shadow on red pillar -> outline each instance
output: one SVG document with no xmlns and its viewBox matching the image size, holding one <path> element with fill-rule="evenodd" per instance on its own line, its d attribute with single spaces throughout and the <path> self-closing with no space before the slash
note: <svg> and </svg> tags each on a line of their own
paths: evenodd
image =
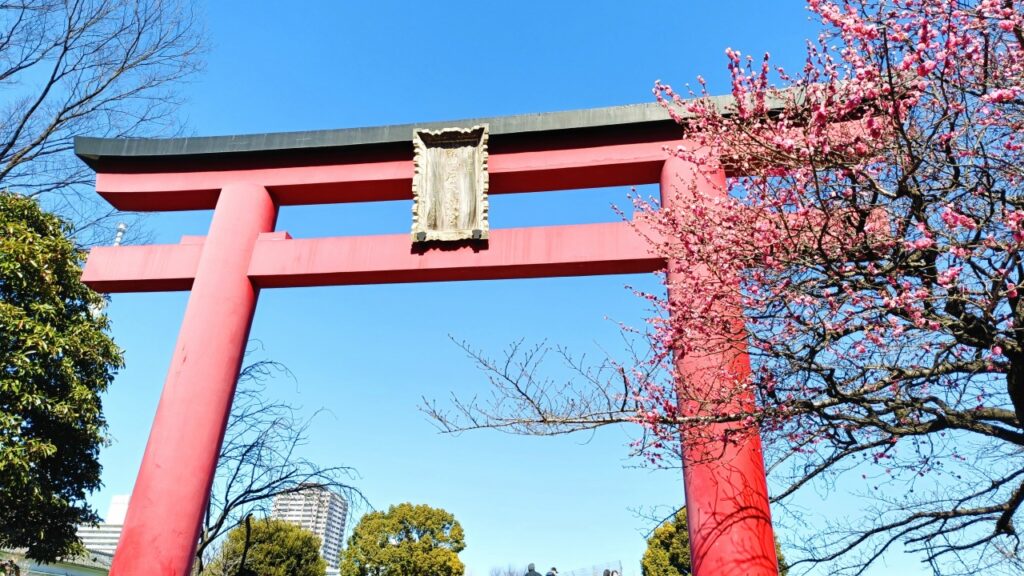
<svg viewBox="0 0 1024 576">
<path fill-rule="evenodd" d="M 756 428 L 737 424 L 717 424 L 682 432 L 684 478 L 693 576 L 777 576 L 778 572 L 760 438 Z M 722 385 L 722 366 L 727 367 L 732 381 L 742 381 L 751 371 L 743 339 L 724 334 L 722 350 L 702 350 L 699 354 L 679 355 L 675 360 L 679 383 L 688 388 L 680 394 L 680 410 L 687 416 L 701 415 L 700 403 L 689 400 Z M 696 193 L 711 197 L 726 194 L 725 171 L 709 172 L 677 157 L 665 162 L 660 179 L 662 207 L 670 207 L 675 202 L 684 202 L 687 196 Z M 754 398 L 749 392 L 730 395 L 730 408 L 743 410 L 754 408 Z M 679 273 L 700 274 L 699 270 L 682 270 L 670 261 L 667 269 L 670 301 L 674 277 Z M 741 327 L 737 326 L 736 334 L 741 334 Z"/>
<path fill-rule="evenodd" d="M 202 518 L 204 514 L 259 292 L 246 276 L 257 235 L 274 229 L 277 209 L 266 190 L 261 186 L 245 184 L 226 187 L 221 191 L 203 249 L 185 315 L 138 476 L 110 574 L 114 576 L 186 576 L 190 572 Z"/>
</svg>

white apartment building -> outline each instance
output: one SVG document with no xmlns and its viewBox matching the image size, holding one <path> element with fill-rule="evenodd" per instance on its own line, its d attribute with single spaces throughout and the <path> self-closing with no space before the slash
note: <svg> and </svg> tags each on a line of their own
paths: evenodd
<svg viewBox="0 0 1024 576">
<path fill-rule="evenodd" d="M 341 495 L 323 487 L 312 485 L 298 492 L 276 496 L 273 502 L 271 517 L 294 523 L 316 534 L 322 540 L 321 555 L 326 560 L 330 572 L 338 569 L 345 531 L 348 511 L 348 503 Z"/>
<path fill-rule="evenodd" d="M 128 506 L 129 495 L 116 495 L 112 498 L 105 521 L 95 526 L 82 525 L 78 527 L 77 532 L 87 550 L 108 554 L 112 555 L 116 549 L 121 533 Z"/>
</svg>

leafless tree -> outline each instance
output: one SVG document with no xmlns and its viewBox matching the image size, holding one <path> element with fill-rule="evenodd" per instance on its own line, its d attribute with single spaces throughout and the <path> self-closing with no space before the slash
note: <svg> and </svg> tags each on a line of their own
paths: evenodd
<svg viewBox="0 0 1024 576">
<path fill-rule="evenodd" d="M 174 113 L 180 100 L 175 89 L 198 68 L 203 36 L 189 4 L 178 0 L 18 0 L 0 3 L 0 84 L 6 92 L 0 104 L 0 187 L 37 197 L 76 225 L 78 238 L 86 243 L 110 239 L 114 232 L 108 224 L 113 213 L 87 192 L 92 179 L 88 168 L 72 154 L 75 136 L 132 137 L 172 133 L 179 130 Z"/>
<path fill-rule="evenodd" d="M 788 546 L 817 563 L 842 561 L 855 566 L 868 566 L 903 539 L 909 551 L 921 551 L 938 574 L 957 573 L 941 561 L 956 553 L 960 565 L 983 566 L 989 574 L 1016 574 L 1024 562 L 1014 534 L 1008 543 L 994 538 L 998 533 L 981 529 L 974 540 L 959 536 L 998 519 L 1009 509 L 1017 492 L 1003 494 L 1024 475 L 1018 464 L 1022 450 L 1017 433 L 1000 429 L 993 431 L 1010 438 L 1005 444 L 980 443 L 941 423 L 947 418 L 968 424 L 987 415 L 951 409 L 931 422 L 898 421 L 893 415 L 896 411 L 922 410 L 918 403 L 911 406 L 894 399 L 886 410 L 866 414 L 826 412 L 816 405 L 810 407 L 829 417 L 808 432 L 811 438 L 796 445 L 779 442 L 780 431 L 766 432 L 765 457 L 774 488 L 771 502 L 787 511 L 776 518 L 780 533 L 803 536 L 786 541 Z M 681 442 L 667 443 L 664 436 L 638 424 L 637 381 L 623 375 L 652 369 L 643 357 L 624 355 L 615 360 L 571 355 L 566 349 L 541 343 L 529 345 L 519 340 L 495 358 L 463 342 L 458 343 L 491 383 L 489 395 L 467 398 L 453 397 L 445 403 L 424 399 L 423 411 L 446 433 L 488 428 L 524 435 L 561 435 L 611 425 L 628 425 L 637 435 L 630 449 L 648 465 L 679 471 Z M 831 492 L 842 475 L 864 470 L 866 475 L 857 496 L 869 504 L 855 522 L 837 517 L 808 537 L 802 509 L 789 506 L 790 498 L 802 488 L 823 485 Z M 928 467 L 935 455 L 947 450 L 957 450 L 957 466 Z M 907 456 L 891 450 L 894 438 L 921 438 Z M 887 432 L 869 441 L 855 441 L 854 425 Z M 677 426 L 695 423 L 698 419 L 665 415 L 658 426 Z M 811 445 L 812 438 L 829 439 L 846 448 L 829 452 Z M 884 454 L 883 468 L 861 466 L 878 461 L 859 455 Z M 863 551 L 857 548 L 867 540 L 884 538 L 880 546 Z M 651 514 L 649 519 L 654 527 L 665 514 Z M 545 365 L 550 359 L 562 364 L 561 368 Z M 565 382 L 552 376 L 567 373 Z M 934 535 L 927 539 L 914 534 Z"/>
<path fill-rule="evenodd" d="M 624 345 L 626 352 L 619 361 L 606 357 L 591 359 L 586 354 L 574 355 L 567 348 L 542 342 L 530 344 L 522 340 L 512 342 L 497 359 L 463 341 L 455 341 L 490 382 L 489 396 L 464 398 L 453 395 L 444 404 L 424 397 L 422 409 L 446 434 L 488 428 L 516 434 L 539 435 L 558 435 L 594 429 L 605 425 L 635 422 L 640 405 L 635 397 L 635 381 L 654 381 L 664 376 L 664 366 L 648 361 L 651 351 L 644 341 L 625 332 Z M 563 381 L 550 376 L 550 369 L 544 364 L 553 357 L 567 370 L 570 376 Z M 681 420 L 665 424 L 681 424 Z"/>
<path fill-rule="evenodd" d="M 444 433 L 455 434 L 472 430 L 493 429 L 512 434 L 552 436 L 592 430 L 609 425 L 625 425 L 637 434 L 631 446 L 631 455 L 642 458 L 644 465 L 679 471 L 681 464 L 681 443 L 667 443 L 649 427 L 637 426 L 637 415 L 644 407 L 638 396 L 637 382 L 649 382 L 671 377 L 664 364 L 650 361 L 652 350 L 646 343 L 645 336 L 627 329 L 623 331 L 623 347 L 614 358 L 609 354 L 594 356 L 572 353 L 568 348 L 546 342 L 529 343 L 522 339 L 512 342 L 497 356 L 493 356 L 466 341 L 452 340 L 461 348 L 489 382 L 488 394 L 466 398 L 452 394 L 445 402 L 422 397 L 421 411 Z M 673 516 L 680 508 L 639 513 L 637 515 L 650 520 L 651 530 Z M 665 414 L 658 425 L 676 427 L 708 419 Z M 651 447 L 657 443 L 656 458 L 649 458 L 656 453 Z M 561 379 L 553 377 L 554 372 L 563 375 Z"/>
<path fill-rule="evenodd" d="M 517 568 L 514 564 L 509 564 L 505 567 L 495 567 L 490 570 L 489 576 L 523 576 L 526 572 L 526 568 Z"/>
<path fill-rule="evenodd" d="M 195 574 L 203 574 L 205 567 L 215 554 L 217 545 L 230 530 L 245 523 L 247 518 L 268 516 L 274 496 L 297 492 L 314 484 L 344 493 L 351 505 L 364 501 L 362 494 L 348 482 L 356 474 L 352 468 L 343 466 L 323 466 L 300 455 L 300 449 L 308 442 L 308 431 L 313 419 L 302 419 L 295 407 L 285 402 L 266 400 L 265 390 L 267 381 L 275 375 L 288 372 L 280 363 L 264 360 L 247 365 L 240 374 L 238 388 L 220 454 L 215 481 L 196 553 Z"/>
</svg>

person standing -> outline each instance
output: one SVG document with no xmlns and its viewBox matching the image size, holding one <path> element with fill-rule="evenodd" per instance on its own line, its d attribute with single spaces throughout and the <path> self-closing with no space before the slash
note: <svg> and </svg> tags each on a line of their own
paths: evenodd
<svg viewBox="0 0 1024 576">
<path fill-rule="evenodd" d="M 528 570 L 525 575 L 526 576 L 541 576 L 540 573 L 535 570 L 535 566 L 533 562 L 528 565 Z"/>
<path fill-rule="evenodd" d="M 557 568 L 553 567 L 552 567 L 548 573 L 547 572 L 546 576 L 558 576 L 558 572 Z"/>
</svg>

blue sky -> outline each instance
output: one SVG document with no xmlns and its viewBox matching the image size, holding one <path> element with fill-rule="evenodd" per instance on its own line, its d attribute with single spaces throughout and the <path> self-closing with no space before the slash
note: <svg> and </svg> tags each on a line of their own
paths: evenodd
<svg viewBox="0 0 1024 576">
<path fill-rule="evenodd" d="M 635 510 L 682 504 L 681 472 L 641 470 L 628 457 L 629 428 L 605 429 L 596 434 L 555 438 L 517 437 L 488 432 L 441 436 L 417 409 L 422 399 L 487 392 L 484 378 L 448 338 L 449 334 L 497 354 L 512 339 L 543 340 L 594 356 L 621 346 L 616 321 L 639 325 L 646 310 L 624 285 L 657 286 L 649 276 L 607 277 L 274 290 L 262 293 L 252 332 L 267 357 L 287 364 L 295 378 L 275 380 L 268 392 L 302 406 L 307 414 L 325 408 L 314 424 L 308 455 L 324 464 L 345 464 L 360 471 L 355 482 L 377 509 L 405 501 L 440 506 L 454 513 L 466 529 L 468 546 L 461 556 L 473 574 L 483 576 L 494 566 L 532 562 L 565 570 L 616 560 L 636 575 L 650 525 Z M 591 2 L 301 2 L 206 2 L 201 8 L 210 40 L 206 70 L 184 88 L 183 118 L 190 133 L 206 135 L 341 128 L 587 108 L 652 101 L 651 86 L 659 78 L 679 87 L 702 73 L 717 93 L 728 89 L 723 51 L 727 46 L 758 55 L 767 50 L 790 69 L 801 66 L 804 39 L 816 35 L 801 2 Z M 186 293 L 115 295 L 110 306 L 115 338 L 126 351 L 127 364 L 105 399 L 113 443 L 102 452 L 105 488 L 92 499 L 103 513 L 112 495 L 130 492 L 187 299 Z M 611 203 L 625 204 L 626 188 L 495 197 L 491 204 L 492 227 L 615 221 Z M 284 208 L 277 227 L 298 237 L 407 232 L 411 215 L 408 201 L 373 204 Z M 183 234 L 205 234 L 209 212 L 156 215 L 145 221 L 157 242 L 175 242 Z M 896 558 L 903 574 L 915 574 Z"/>
</svg>

